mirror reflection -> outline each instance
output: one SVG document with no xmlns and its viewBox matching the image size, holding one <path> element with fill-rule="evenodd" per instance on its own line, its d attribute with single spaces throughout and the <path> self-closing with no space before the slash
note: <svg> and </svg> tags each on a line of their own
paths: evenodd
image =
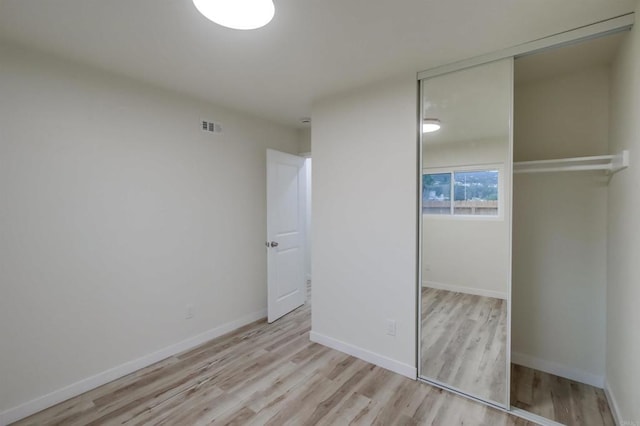
<svg viewBox="0 0 640 426">
<path fill-rule="evenodd" d="M 510 243 L 511 133 L 510 128 L 512 73 L 512 62 L 508 59 L 428 79 L 422 81 L 423 152 L 422 167 L 422 261 L 420 374 L 424 378 L 502 406 L 508 407 L 508 300 L 510 281 Z"/>
</svg>

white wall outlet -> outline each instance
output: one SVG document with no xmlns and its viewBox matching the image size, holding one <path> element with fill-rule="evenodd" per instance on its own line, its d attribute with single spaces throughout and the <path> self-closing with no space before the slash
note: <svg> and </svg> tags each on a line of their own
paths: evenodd
<svg viewBox="0 0 640 426">
<path fill-rule="evenodd" d="M 424 270 L 427 271 L 431 271 L 431 265 L 429 264 L 424 264 Z"/>
<path fill-rule="evenodd" d="M 187 304 L 186 309 L 185 319 L 192 319 L 195 315 L 195 309 L 194 305 L 188 305 Z"/>
<path fill-rule="evenodd" d="M 396 321 L 394 320 L 388 319 L 386 323 L 386 334 L 390 336 L 396 336 Z"/>
</svg>

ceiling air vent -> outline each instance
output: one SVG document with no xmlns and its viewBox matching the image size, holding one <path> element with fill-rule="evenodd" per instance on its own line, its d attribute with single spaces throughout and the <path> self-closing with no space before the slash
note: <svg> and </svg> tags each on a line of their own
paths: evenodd
<svg viewBox="0 0 640 426">
<path fill-rule="evenodd" d="M 204 131 L 214 133 L 222 133 L 222 126 L 220 123 L 211 121 L 202 120 L 201 123 L 201 129 Z"/>
</svg>

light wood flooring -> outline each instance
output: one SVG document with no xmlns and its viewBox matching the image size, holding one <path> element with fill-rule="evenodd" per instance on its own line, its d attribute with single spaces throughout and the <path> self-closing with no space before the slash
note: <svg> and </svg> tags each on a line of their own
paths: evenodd
<svg viewBox="0 0 640 426">
<path fill-rule="evenodd" d="M 503 300 L 423 287 L 422 292 L 422 371 L 424 376 L 431 377 L 472 394 L 498 401 L 505 390 L 506 342 L 506 304 Z M 518 365 L 511 365 L 511 405 L 560 423 L 573 426 L 611 426 L 615 424 L 603 390 L 567 379 Z"/>
<path fill-rule="evenodd" d="M 512 365 L 511 405 L 570 426 L 614 426 L 615 424 L 603 390 L 567 379 L 518 365 Z"/>
<path fill-rule="evenodd" d="M 483 405 L 393 373 L 344 354 L 309 341 L 310 307 L 306 305 L 272 324 L 259 321 L 187 352 L 165 360 L 39 413 L 18 423 L 22 425 L 234 425 L 417 425 L 527 425 L 531 423 Z"/>
<path fill-rule="evenodd" d="M 507 404 L 507 309 L 506 300 L 422 287 L 421 375 L 436 380 L 475 396 L 505 405 Z"/>
</svg>

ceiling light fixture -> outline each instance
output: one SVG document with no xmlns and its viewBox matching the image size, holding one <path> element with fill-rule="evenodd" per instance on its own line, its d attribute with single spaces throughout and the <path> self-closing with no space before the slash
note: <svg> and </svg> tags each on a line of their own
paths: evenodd
<svg viewBox="0 0 640 426">
<path fill-rule="evenodd" d="M 423 133 L 427 133 L 434 132 L 440 129 L 441 127 L 441 123 L 439 119 L 431 118 L 426 118 L 423 122 L 422 129 Z"/>
<path fill-rule="evenodd" d="M 208 19 L 218 24 L 232 29 L 247 30 L 256 29 L 264 26 L 272 20 L 275 12 L 275 8 L 272 0 L 192 0 L 198 11 Z"/>
</svg>

